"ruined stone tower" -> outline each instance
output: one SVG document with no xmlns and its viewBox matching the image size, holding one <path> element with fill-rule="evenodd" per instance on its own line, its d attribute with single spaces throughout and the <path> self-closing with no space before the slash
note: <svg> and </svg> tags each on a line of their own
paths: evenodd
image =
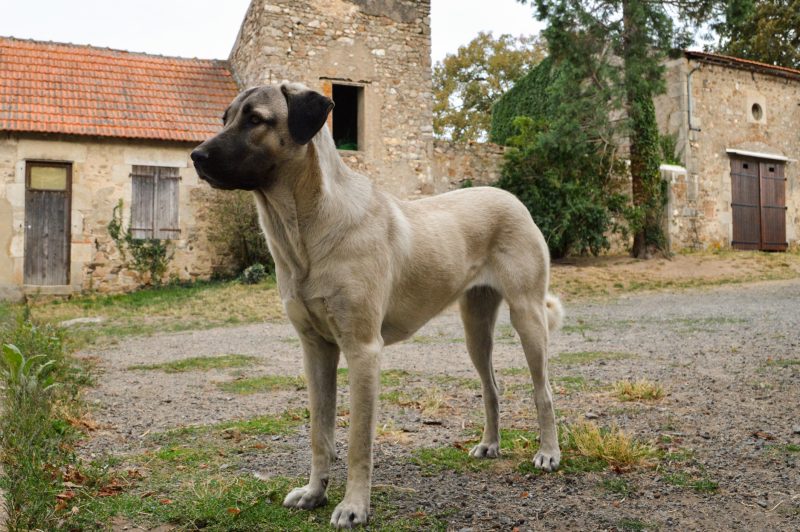
<svg viewBox="0 0 800 532">
<path fill-rule="evenodd" d="M 402 197 L 431 192 L 432 113 L 430 41 L 430 0 L 252 0 L 230 56 L 231 67 L 241 88 L 284 80 L 299 81 L 333 98 L 336 105 L 328 124 L 343 157 L 350 166 L 366 174 L 384 188 Z"/>
</svg>

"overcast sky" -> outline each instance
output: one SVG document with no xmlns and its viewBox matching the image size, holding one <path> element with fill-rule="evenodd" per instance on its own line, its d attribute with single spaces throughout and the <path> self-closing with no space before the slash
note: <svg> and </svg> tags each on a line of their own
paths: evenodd
<svg viewBox="0 0 800 532">
<path fill-rule="evenodd" d="M 227 58 L 250 0 L 139 0 L 132 2 L 109 0 L 2 0 L 0 11 L 0 35 L 108 47 L 146 53 L 188 57 L 213 58 Z M 496 36 L 502 33 L 530 35 L 537 32 L 542 25 L 534 19 L 532 7 L 521 5 L 514 0 L 432 0 L 432 54 L 434 61 L 442 59 L 446 53 L 454 53 L 460 45 L 468 43 L 479 31 L 493 31 Z"/>
</svg>

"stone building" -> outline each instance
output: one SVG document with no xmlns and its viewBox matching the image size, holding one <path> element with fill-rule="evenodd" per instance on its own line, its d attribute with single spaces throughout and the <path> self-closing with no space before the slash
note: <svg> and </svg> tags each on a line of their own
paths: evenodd
<svg viewBox="0 0 800 532">
<path fill-rule="evenodd" d="M 125 225 L 131 224 L 135 236 L 169 238 L 175 250 L 169 273 L 185 280 L 210 275 L 211 258 L 202 228 L 202 205 L 210 188 L 199 181 L 188 156 L 193 147 L 218 130 L 222 112 L 238 90 L 224 62 L 163 57 L 82 46 L 0 38 L 0 296 L 18 298 L 23 290 L 32 293 L 68 293 L 85 289 L 114 290 L 138 285 L 133 272 L 123 269 L 120 254 L 106 230 L 114 207 L 122 199 Z"/>
<path fill-rule="evenodd" d="M 781 250 L 800 243 L 800 125 L 800 71 L 720 55 L 686 51 L 683 56 L 667 64 L 667 92 L 656 99 L 657 117 L 661 131 L 675 136 L 678 156 L 684 165 L 663 167 L 662 172 L 670 185 L 667 221 L 672 250 L 723 247 L 742 249 Z"/>
<path fill-rule="evenodd" d="M 241 87 L 291 80 L 301 82 L 333 98 L 336 104 L 329 122 L 334 138 L 348 164 L 369 176 L 385 189 L 404 197 L 435 191 L 431 172 L 432 144 L 432 110 L 430 32 L 430 0 L 252 0 L 229 59 L 232 72 Z"/>
</svg>

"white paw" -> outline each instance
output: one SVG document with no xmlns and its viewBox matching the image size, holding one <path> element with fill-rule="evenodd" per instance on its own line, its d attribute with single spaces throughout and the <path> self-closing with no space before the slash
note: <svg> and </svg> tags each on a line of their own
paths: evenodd
<svg viewBox="0 0 800 532">
<path fill-rule="evenodd" d="M 313 489 L 307 485 L 292 490 L 285 498 L 282 505 L 289 508 L 295 508 L 309 510 L 327 504 L 327 496 L 324 489 Z"/>
<path fill-rule="evenodd" d="M 540 450 L 535 456 L 533 462 L 536 468 L 548 472 L 552 472 L 557 470 L 559 466 L 561 456 L 560 451 L 556 450 L 555 452 L 547 452 Z"/>
<path fill-rule="evenodd" d="M 472 448 L 469 454 L 473 457 L 478 458 L 496 458 L 500 456 L 499 443 L 494 442 L 489 444 L 485 443 L 481 443 Z"/>
<path fill-rule="evenodd" d="M 336 506 L 330 521 L 331 525 L 337 528 L 352 528 L 359 525 L 364 525 L 368 522 L 369 504 L 349 502 L 345 500 Z"/>
</svg>

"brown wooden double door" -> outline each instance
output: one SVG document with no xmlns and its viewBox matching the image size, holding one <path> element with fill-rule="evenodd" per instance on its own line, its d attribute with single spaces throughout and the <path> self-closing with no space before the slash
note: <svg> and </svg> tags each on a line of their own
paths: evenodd
<svg viewBox="0 0 800 532">
<path fill-rule="evenodd" d="M 783 251 L 787 249 L 786 230 L 786 205 L 784 163 L 753 158 L 731 157 L 732 219 L 733 228 L 732 247 L 736 249 Z"/>
</svg>

